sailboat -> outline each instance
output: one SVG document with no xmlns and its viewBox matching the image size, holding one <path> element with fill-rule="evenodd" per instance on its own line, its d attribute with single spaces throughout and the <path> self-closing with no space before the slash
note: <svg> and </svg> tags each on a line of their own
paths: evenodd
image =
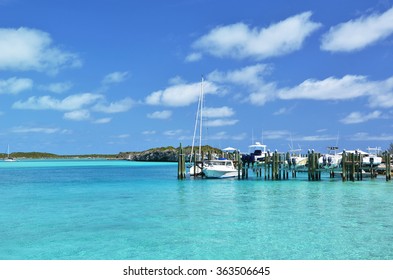
<svg viewBox="0 0 393 280">
<path fill-rule="evenodd" d="M 8 144 L 7 153 L 7 157 L 3 160 L 7 162 L 12 162 L 16 161 L 14 158 L 10 157 L 10 149 Z"/>
<path fill-rule="evenodd" d="M 204 91 L 203 84 L 204 80 L 203 76 L 202 76 L 200 93 L 198 101 L 197 111 L 196 115 L 192 145 L 190 158 L 189 169 L 189 174 L 192 176 L 200 175 L 202 172 L 202 167 L 195 164 L 195 167 L 193 162 L 200 161 L 202 160 L 202 127 L 203 113 Z M 196 155 L 197 158 L 193 158 L 194 156 L 194 152 L 195 142 L 197 134 L 198 127 L 199 125 L 199 147 L 198 152 Z"/>
<path fill-rule="evenodd" d="M 200 94 L 198 102 L 198 107 L 197 111 L 192 145 L 191 152 L 189 171 L 190 176 L 195 176 L 203 174 L 207 178 L 229 178 L 237 176 L 238 172 L 235 166 L 233 161 L 228 159 L 218 159 L 206 161 L 202 158 L 202 138 L 203 116 L 204 94 L 204 79 L 202 76 Z M 199 127 L 199 149 L 195 159 L 193 159 L 194 155 L 194 149 L 197 131 Z M 200 165 L 197 164 L 198 160 L 200 162 L 204 161 L 204 163 Z"/>
</svg>

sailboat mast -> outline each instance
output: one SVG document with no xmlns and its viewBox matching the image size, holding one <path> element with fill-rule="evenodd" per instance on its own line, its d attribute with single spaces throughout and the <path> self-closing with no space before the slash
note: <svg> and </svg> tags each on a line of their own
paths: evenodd
<svg viewBox="0 0 393 280">
<path fill-rule="evenodd" d="M 197 111 L 195 119 L 195 122 L 194 131 L 192 143 L 191 152 L 190 162 L 192 162 L 192 159 L 194 151 L 196 134 L 197 134 L 197 128 L 199 124 L 199 148 L 198 152 L 199 152 L 198 160 L 202 159 L 201 158 L 201 154 L 202 136 L 202 114 L 203 94 L 203 76 L 202 79 L 199 97 L 198 102 Z"/>
<path fill-rule="evenodd" d="M 200 137 L 199 142 L 199 153 L 200 157 L 202 157 L 202 127 L 203 115 L 203 111 L 204 93 L 204 87 L 203 89 L 204 83 L 204 78 L 202 75 L 201 84 L 200 102 L 200 114 L 199 133 Z M 204 160 L 201 158 L 200 158 L 200 160 Z"/>
</svg>

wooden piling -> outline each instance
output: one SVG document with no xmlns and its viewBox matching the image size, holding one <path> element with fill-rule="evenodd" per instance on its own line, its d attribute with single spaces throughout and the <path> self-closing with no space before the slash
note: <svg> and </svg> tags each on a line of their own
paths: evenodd
<svg viewBox="0 0 393 280">
<path fill-rule="evenodd" d="M 386 176 L 386 181 L 390 181 L 391 179 L 391 156 L 389 152 L 387 151 L 386 151 L 384 156 L 385 162 L 385 166 L 386 166 L 385 170 Z"/>
<path fill-rule="evenodd" d="M 320 180 L 320 173 L 318 163 L 319 153 L 315 153 L 314 151 L 308 151 L 308 180 L 311 181 L 315 181 Z"/>
<path fill-rule="evenodd" d="M 178 157 L 178 179 L 185 179 L 186 177 L 185 157 L 181 143 L 180 142 Z"/>
<path fill-rule="evenodd" d="M 347 172 L 346 174 L 347 164 L 346 166 L 347 155 L 345 151 L 342 154 L 342 181 L 345 182 L 346 180 Z"/>
<path fill-rule="evenodd" d="M 238 180 L 240 180 L 242 176 L 243 180 L 244 178 L 244 169 L 245 169 L 243 164 L 240 158 L 240 154 L 239 151 L 236 151 L 237 168 L 238 174 Z"/>
</svg>

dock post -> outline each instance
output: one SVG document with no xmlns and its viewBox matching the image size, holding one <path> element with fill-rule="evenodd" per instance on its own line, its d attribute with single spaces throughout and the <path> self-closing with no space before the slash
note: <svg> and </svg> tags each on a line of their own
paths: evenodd
<svg viewBox="0 0 393 280">
<path fill-rule="evenodd" d="M 309 164 L 308 169 L 308 179 L 313 181 L 321 179 L 319 177 L 319 175 L 317 170 L 318 168 L 318 158 L 316 153 L 315 153 L 313 149 L 311 152 L 309 150 L 308 154 L 308 160 Z"/>
<path fill-rule="evenodd" d="M 386 176 L 386 181 L 390 181 L 391 179 L 391 156 L 389 152 L 387 150 L 385 153 L 385 160 L 386 172 L 385 170 Z"/>
<path fill-rule="evenodd" d="M 353 183 L 354 179 L 355 167 L 354 155 L 355 154 L 351 153 L 349 155 L 349 161 L 350 159 L 349 165 L 350 163 L 349 176 L 350 179 Z"/>
<path fill-rule="evenodd" d="M 241 178 L 241 177 L 244 178 L 245 163 L 243 163 L 240 159 L 239 151 L 236 151 L 236 155 L 234 156 L 236 156 L 238 176 L 238 180 L 242 179 Z"/>
<path fill-rule="evenodd" d="M 265 176 L 264 174 L 265 181 L 266 179 L 269 180 L 270 178 L 270 171 L 269 167 L 270 161 L 270 152 L 268 152 L 266 157 L 265 158 Z"/>
<path fill-rule="evenodd" d="M 313 165 L 312 160 L 310 150 L 308 150 L 308 180 L 311 181 L 311 175 L 312 163 Z"/>
<path fill-rule="evenodd" d="M 357 150 L 356 152 L 355 150 L 355 155 L 356 159 L 355 157 L 356 164 L 356 168 L 355 173 L 356 171 L 356 180 L 359 181 L 360 179 L 360 172 L 359 174 L 360 166 L 360 155 Z"/>
<path fill-rule="evenodd" d="M 347 168 L 346 162 L 347 156 L 346 158 L 346 153 L 347 152 L 343 151 L 342 156 L 342 181 L 345 182 L 346 180 L 346 166 Z"/>
<path fill-rule="evenodd" d="M 277 169 L 278 165 L 277 160 L 277 151 L 275 151 L 273 155 L 273 159 L 272 174 L 272 180 L 277 180 L 278 178 L 278 173 Z"/>
<path fill-rule="evenodd" d="M 362 173 L 363 169 L 363 165 L 362 167 L 363 161 L 363 156 L 362 154 L 358 155 L 360 156 L 359 163 L 360 161 L 359 166 L 360 179 L 362 182 L 363 178 L 363 171 Z"/>
<path fill-rule="evenodd" d="M 178 159 L 178 179 L 184 179 L 186 178 L 185 157 L 182 146 L 182 144 L 180 143 Z"/>
<path fill-rule="evenodd" d="M 318 160 L 321 155 L 320 153 L 315 153 L 314 151 L 315 156 L 314 160 L 315 172 L 316 179 L 317 181 L 321 181 L 321 170 L 319 168 L 318 164 Z"/>
</svg>

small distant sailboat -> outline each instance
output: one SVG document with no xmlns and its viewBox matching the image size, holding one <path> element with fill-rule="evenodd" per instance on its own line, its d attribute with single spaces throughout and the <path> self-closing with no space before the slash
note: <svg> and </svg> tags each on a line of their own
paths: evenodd
<svg viewBox="0 0 393 280">
<path fill-rule="evenodd" d="M 4 160 L 4 161 L 9 162 L 15 162 L 16 160 L 10 156 L 10 148 L 8 144 L 7 152 L 7 156 Z"/>
</svg>

